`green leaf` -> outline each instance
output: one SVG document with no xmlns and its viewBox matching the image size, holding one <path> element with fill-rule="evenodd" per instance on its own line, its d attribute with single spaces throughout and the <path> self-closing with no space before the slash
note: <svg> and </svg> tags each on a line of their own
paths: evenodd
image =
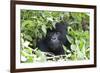
<svg viewBox="0 0 100 73">
<path fill-rule="evenodd" d="M 30 41 L 32 41 L 33 40 L 31 36 L 29 35 L 25 35 L 24 38 Z"/>
<path fill-rule="evenodd" d="M 75 50 L 76 49 L 76 45 L 72 44 L 71 46 L 71 50 Z"/>
<path fill-rule="evenodd" d="M 62 45 L 65 52 L 66 51 L 67 53 L 67 49 L 66 46 Z"/>
<path fill-rule="evenodd" d="M 67 35 L 66 36 L 66 37 L 70 43 L 73 43 L 74 42 L 73 38 Z"/>
<path fill-rule="evenodd" d="M 42 31 L 46 34 L 47 33 L 46 26 L 44 25 L 42 25 Z"/>
</svg>

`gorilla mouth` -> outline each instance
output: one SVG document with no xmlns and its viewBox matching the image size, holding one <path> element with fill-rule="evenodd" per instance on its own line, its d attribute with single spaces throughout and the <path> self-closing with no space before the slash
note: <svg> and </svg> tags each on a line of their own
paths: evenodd
<svg viewBox="0 0 100 73">
<path fill-rule="evenodd" d="M 56 49 L 61 47 L 62 45 L 61 46 L 60 42 L 51 42 L 50 44 L 50 48 L 54 50 L 56 50 Z M 55 44 L 56 44 L 56 45 L 55 46 Z"/>
</svg>

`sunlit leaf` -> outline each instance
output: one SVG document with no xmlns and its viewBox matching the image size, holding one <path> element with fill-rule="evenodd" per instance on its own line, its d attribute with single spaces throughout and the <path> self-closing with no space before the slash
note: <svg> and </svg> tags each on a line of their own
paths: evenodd
<svg viewBox="0 0 100 73">
<path fill-rule="evenodd" d="M 67 35 L 66 36 L 67 38 L 70 43 L 73 43 L 74 42 L 73 38 Z"/>
<path fill-rule="evenodd" d="M 46 34 L 47 33 L 46 26 L 44 25 L 42 25 L 42 31 Z"/>
</svg>

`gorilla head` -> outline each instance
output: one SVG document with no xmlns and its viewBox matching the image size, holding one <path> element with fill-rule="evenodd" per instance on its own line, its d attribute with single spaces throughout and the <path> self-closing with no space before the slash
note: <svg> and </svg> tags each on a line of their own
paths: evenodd
<svg viewBox="0 0 100 73">
<path fill-rule="evenodd" d="M 60 33 L 53 30 L 54 31 L 49 32 L 47 35 L 47 40 L 46 41 L 48 45 L 48 48 L 51 48 L 51 50 L 54 50 L 60 47 L 61 47 L 61 43 L 62 43 L 60 40 L 60 36 L 61 34 Z"/>
</svg>

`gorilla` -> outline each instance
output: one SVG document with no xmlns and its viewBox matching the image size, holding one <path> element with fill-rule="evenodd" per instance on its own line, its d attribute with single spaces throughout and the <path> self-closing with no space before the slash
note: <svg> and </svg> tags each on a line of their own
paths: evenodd
<svg viewBox="0 0 100 73">
<path fill-rule="evenodd" d="M 65 46 L 70 50 L 71 50 L 70 47 L 71 44 L 66 37 L 67 33 L 68 35 L 67 30 L 67 26 L 68 28 L 67 23 L 60 21 L 62 22 L 57 22 L 55 25 L 55 29 L 54 27 L 51 31 L 51 29 L 47 29 L 47 32 L 46 37 L 44 37 L 38 41 L 37 42 L 37 46 L 41 51 L 45 52 L 49 52 L 55 55 L 64 55 L 66 53 L 63 47 L 63 44 Z"/>
</svg>

